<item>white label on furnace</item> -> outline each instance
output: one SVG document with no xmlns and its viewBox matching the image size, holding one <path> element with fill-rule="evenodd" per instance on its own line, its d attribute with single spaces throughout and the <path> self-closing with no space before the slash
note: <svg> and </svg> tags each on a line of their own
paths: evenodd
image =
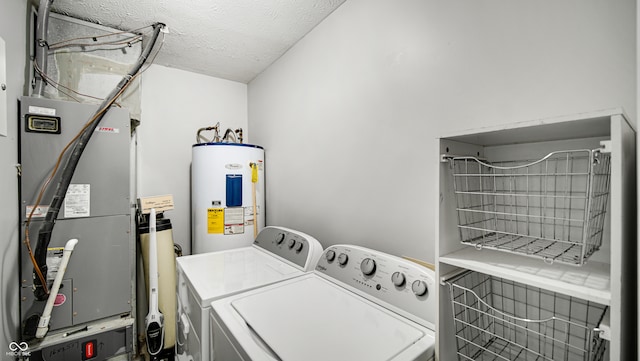
<svg viewBox="0 0 640 361">
<path fill-rule="evenodd" d="M 119 128 L 107 127 L 97 127 L 95 130 L 95 132 L 109 133 L 113 133 L 116 134 L 120 132 Z"/>
<path fill-rule="evenodd" d="M 31 114 L 35 114 L 51 116 L 55 116 L 56 114 L 56 109 L 52 108 L 47 108 L 35 106 L 29 106 L 29 113 Z"/>
<path fill-rule="evenodd" d="M 35 218 L 40 218 L 45 217 L 48 211 L 49 207 L 50 206 L 38 206 L 33 213 L 32 217 Z M 33 205 L 27 205 L 26 208 L 26 217 L 29 217 L 30 214 L 33 208 L 34 208 Z"/>
<path fill-rule="evenodd" d="M 70 184 L 65 197 L 64 206 L 64 218 L 89 217 L 90 215 L 90 184 Z"/>
<path fill-rule="evenodd" d="M 64 247 L 55 247 L 53 248 L 48 248 L 47 253 L 46 262 L 48 270 L 47 275 L 47 281 L 53 281 L 59 269 L 62 259 L 63 255 Z"/>
</svg>

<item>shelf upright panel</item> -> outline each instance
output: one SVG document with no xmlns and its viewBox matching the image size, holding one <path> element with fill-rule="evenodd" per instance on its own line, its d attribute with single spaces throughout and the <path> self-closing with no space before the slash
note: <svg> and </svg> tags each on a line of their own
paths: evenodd
<svg viewBox="0 0 640 361">
<path fill-rule="evenodd" d="M 611 287 L 612 296 L 610 360 L 629 360 L 636 359 L 638 326 L 636 322 L 637 306 L 637 237 L 636 227 L 637 213 L 636 186 L 636 132 L 622 113 L 611 116 L 611 144 L 612 150 L 611 199 Z"/>
<path fill-rule="evenodd" d="M 438 218 L 436 222 L 436 257 L 460 250 L 466 247 L 460 243 L 457 224 L 456 208 L 447 206 L 456 202 L 448 162 L 439 159 L 438 173 L 439 177 L 439 188 L 437 198 L 439 202 Z M 444 345 L 436 348 L 436 359 L 443 361 L 454 360 L 451 354 L 438 355 L 439 349 L 456 350 L 456 343 L 454 338 L 441 337 L 446 334 L 453 334 L 453 325 L 451 321 L 452 310 L 448 291 L 439 286 L 436 290 L 436 296 L 438 300 L 439 310 L 436 316 L 436 328 L 441 331 L 436 333 L 436 345 Z M 477 145 L 449 140 L 440 140 L 439 154 L 449 154 L 453 153 L 468 154 L 475 154 L 479 156 L 484 156 L 482 147 Z M 436 261 L 436 275 L 444 275 L 455 270 L 455 265 Z"/>
</svg>

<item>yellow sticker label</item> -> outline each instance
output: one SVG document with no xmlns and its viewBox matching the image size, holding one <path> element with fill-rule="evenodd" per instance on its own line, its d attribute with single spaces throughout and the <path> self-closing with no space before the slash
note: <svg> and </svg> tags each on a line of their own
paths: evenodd
<svg viewBox="0 0 640 361">
<path fill-rule="evenodd" d="M 224 208 L 207 208 L 207 220 L 208 234 L 224 234 Z"/>
<path fill-rule="evenodd" d="M 252 182 L 255 183 L 258 181 L 258 168 L 256 163 L 251 163 L 252 173 Z"/>
</svg>

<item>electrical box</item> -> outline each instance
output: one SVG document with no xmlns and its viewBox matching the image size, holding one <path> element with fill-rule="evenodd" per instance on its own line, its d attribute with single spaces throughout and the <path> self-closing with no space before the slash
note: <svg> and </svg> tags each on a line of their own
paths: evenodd
<svg viewBox="0 0 640 361">
<path fill-rule="evenodd" d="M 88 326 L 91 331 L 93 323 L 134 318 L 135 238 L 132 195 L 130 188 L 130 119 L 128 110 L 112 107 L 103 118 L 88 142 L 78 164 L 58 216 L 47 251 L 48 280 L 54 280 L 57 265 L 62 254 L 61 250 L 69 239 L 75 238 L 79 240 L 69 262 L 51 317 L 49 336 Z M 20 206 L 21 238 L 25 238 L 25 222 L 30 212 L 34 209 L 29 229 L 31 247 L 35 250 L 39 230 L 47 211 L 72 145 L 62 159 L 60 167 L 40 202 L 36 204 L 39 192 L 54 167 L 62 150 L 81 130 L 97 109 L 95 105 L 28 97 L 22 97 L 19 122 L 21 175 L 20 180 Z M 21 316 L 23 321 L 42 312 L 46 301 L 37 301 L 32 293 L 33 265 L 24 244 L 21 249 Z M 81 331 L 76 337 L 85 337 Z"/>
</svg>

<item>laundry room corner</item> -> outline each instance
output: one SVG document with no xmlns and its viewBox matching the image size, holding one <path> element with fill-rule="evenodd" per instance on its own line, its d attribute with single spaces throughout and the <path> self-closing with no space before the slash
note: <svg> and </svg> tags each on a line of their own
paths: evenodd
<svg viewBox="0 0 640 361">
<path fill-rule="evenodd" d="M 438 136 L 459 130 L 562 116 L 623 106 L 635 125 L 637 116 L 635 91 L 635 0 L 606 4 L 595 1 L 544 2 L 407 1 L 401 6 L 384 0 L 347 1 L 271 66 L 249 83 L 249 126 L 257 142 L 269 149 L 267 222 L 286 222 L 316 234 L 320 240 L 343 240 L 393 253 L 434 262 L 435 208 L 439 201 L 434 166 Z"/>
<path fill-rule="evenodd" d="M 191 254 L 192 235 L 191 230 L 191 171 L 192 145 L 197 143 L 196 135 L 198 129 L 212 126 L 219 122 L 224 128 L 245 129 L 245 140 L 252 136 L 247 130 L 247 105 L 246 84 L 213 77 L 159 65 L 152 65 L 143 75 L 142 98 L 142 117 L 137 139 L 138 159 L 137 179 L 139 197 L 172 194 L 174 198 L 175 208 L 167 214 L 172 220 L 174 232 L 174 241 L 181 246 L 184 254 Z"/>
</svg>

